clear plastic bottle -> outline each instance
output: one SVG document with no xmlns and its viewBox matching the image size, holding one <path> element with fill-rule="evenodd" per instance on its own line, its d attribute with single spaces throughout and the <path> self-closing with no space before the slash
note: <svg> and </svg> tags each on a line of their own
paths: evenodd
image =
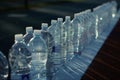
<svg viewBox="0 0 120 80">
<path fill-rule="evenodd" d="M 79 16 L 82 16 L 81 20 L 83 17 L 84 22 L 83 20 L 84 26 L 84 33 L 82 34 L 84 34 L 82 38 L 84 38 L 84 43 L 85 41 L 84 48 L 89 44 L 91 44 L 89 43 L 95 39 L 95 17 L 93 13 L 92 13 L 90 9 L 87 10 L 83 11 L 83 13 Z M 85 37 L 86 35 L 86 39 Z"/>
<path fill-rule="evenodd" d="M 74 30 L 71 23 L 70 16 L 66 16 L 65 18 L 65 22 L 63 23 L 64 33 L 63 31 L 64 35 L 64 40 L 63 40 L 65 48 L 64 46 L 64 48 L 66 53 L 65 52 L 66 56 L 66 60 L 69 61 L 71 58 L 72 60 L 72 58 L 74 55 L 73 40 L 73 30 Z"/>
<path fill-rule="evenodd" d="M 97 29 L 98 29 L 97 31 L 98 31 L 98 38 L 104 30 L 105 27 L 106 27 L 105 24 L 109 24 L 107 22 L 109 20 L 109 17 L 111 17 L 111 16 L 107 17 L 107 15 L 108 13 L 107 12 L 109 9 L 107 9 L 109 5 L 106 6 L 106 4 L 103 5 L 101 5 L 93 9 L 94 11 L 93 12 L 96 15 L 96 19 L 98 20 L 96 22 L 97 23 Z M 107 17 L 107 18 L 106 17 Z"/>
<path fill-rule="evenodd" d="M 63 18 L 58 18 L 57 27 L 59 27 L 60 31 L 59 29 L 60 32 L 58 32 L 60 36 L 59 41 L 60 41 L 59 45 L 60 43 L 60 59 L 62 64 L 60 65 L 63 65 L 65 63 L 66 59 L 66 55 L 65 44 L 64 46 L 65 42 L 65 36 L 64 32 L 65 34 L 64 30 L 65 30 L 63 26 Z"/>
<path fill-rule="evenodd" d="M 45 42 L 41 36 L 40 35 L 40 30 L 34 30 L 34 36 L 33 37 L 28 44 L 28 47 L 30 51 L 32 54 L 31 69 L 31 78 L 30 76 L 31 80 L 46 80 L 47 79 L 46 74 L 46 65 L 48 54 L 47 49 L 48 51 L 47 46 Z"/>
<path fill-rule="evenodd" d="M 60 34 L 61 33 L 61 26 L 59 24 L 62 24 L 63 20 L 62 18 L 58 19 L 58 21 L 57 20 L 51 20 L 51 26 L 48 28 L 48 32 L 50 32 L 54 39 L 54 45 L 52 50 L 52 68 L 51 69 L 52 74 L 54 76 L 56 72 L 56 73 L 61 65 L 62 65 L 62 60 L 61 60 L 61 43 L 60 43 L 60 40 L 61 38 L 60 37 L 61 37 L 61 34 Z M 58 24 L 58 23 L 60 23 Z M 53 78 L 53 77 L 52 78 Z"/>
<path fill-rule="evenodd" d="M 95 41 L 96 35 L 96 31 L 95 33 L 96 29 L 96 16 L 92 13 L 94 12 L 90 12 L 88 15 L 88 26 L 89 24 L 88 33 L 88 44 L 92 42 L 94 39 Z M 91 20 L 91 21 L 90 22 L 90 20 Z"/>
<path fill-rule="evenodd" d="M 1 51 L 0 52 L 0 79 L 3 80 L 9 80 L 7 79 L 8 77 L 9 68 L 7 59 Z"/>
<path fill-rule="evenodd" d="M 29 76 L 30 72 L 31 64 L 30 65 L 31 61 L 31 54 L 29 50 L 28 50 L 26 45 L 23 39 L 23 35 L 21 34 L 16 34 L 15 37 L 15 42 L 10 50 L 9 56 L 9 60 L 11 71 L 11 80 L 30 80 Z"/>
<path fill-rule="evenodd" d="M 79 51 L 79 43 L 80 45 L 79 39 L 81 35 L 80 34 L 80 25 L 79 18 L 79 14 L 74 14 L 74 17 L 72 21 L 71 20 L 72 26 L 74 29 L 73 43 L 74 47 L 74 53 L 76 54 L 80 54 Z"/>
<path fill-rule="evenodd" d="M 26 27 L 26 34 L 24 36 L 24 40 L 26 44 L 28 44 L 30 40 L 33 36 L 33 27 Z"/>
<path fill-rule="evenodd" d="M 55 40 L 56 38 L 55 43 L 60 46 L 61 46 L 61 27 L 63 27 L 63 18 L 59 18 L 58 17 L 56 26 L 55 31 Z"/>
<path fill-rule="evenodd" d="M 46 23 L 42 23 L 41 27 L 42 27 L 40 35 L 41 35 L 41 36 L 45 41 L 47 45 L 48 49 L 48 54 L 47 65 L 46 63 L 47 67 L 47 74 L 48 80 L 52 80 L 53 72 L 50 70 L 54 67 L 51 66 L 53 66 L 52 57 L 52 53 L 54 45 L 54 40 L 52 35 L 47 31 L 48 27 L 48 24 Z"/>
<path fill-rule="evenodd" d="M 41 27 L 42 27 L 40 35 L 41 35 L 41 36 L 45 41 L 48 47 L 48 52 L 49 52 L 48 56 L 51 57 L 52 49 L 52 48 L 54 45 L 54 40 L 52 35 L 47 31 L 48 27 L 48 24 L 46 23 L 42 23 Z"/>
<path fill-rule="evenodd" d="M 89 19 L 88 15 L 89 16 L 88 14 L 90 13 L 90 10 L 87 10 L 80 13 L 77 13 L 74 15 L 74 19 L 72 21 L 72 27 L 74 27 L 74 35 L 73 39 L 74 49 L 74 53 L 81 54 L 81 53 L 88 44 L 89 42 L 88 35 L 89 37 L 88 32 L 89 34 L 89 28 L 91 24 L 92 23 L 88 21 Z"/>
<path fill-rule="evenodd" d="M 58 25 L 60 28 L 60 37 L 61 51 L 61 62 L 62 60 L 64 64 L 66 62 L 67 48 L 67 42 L 66 44 L 67 36 L 67 29 L 66 25 L 65 27 L 66 23 L 65 21 L 63 25 L 63 19 L 62 18 L 58 18 L 59 25 Z"/>
<path fill-rule="evenodd" d="M 80 41 L 79 47 L 80 51 L 84 50 L 85 47 L 90 43 L 91 39 L 91 34 L 89 34 L 90 28 L 92 24 L 92 21 L 90 20 L 93 20 L 89 18 L 91 18 L 90 12 L 91 14 L 91 10 L 89 9 L 86 10 L 79 13 L 77 14 L 79 14 L 80 28 L 80 35 L 81 35 L 79 39 L 80 40 L 79 43 Z M 91 29 L 92 29 L 92 28 L 91 27 Z"/>
<path fill-rule="evenodd" d="M 63 25 L 63 19 L 62 18 L 58 18 L 58 20 L 56 26 L 54 30 L 55 32 L 54 33 L 55 37 L 54 35 L 55 46 L 54 46 L 52 58 L 54 66 L 53 64 L 53 70 L 54 74 L 53 75 L 58 71 L 61 65 L 63 65 L 64 61 L 64 56 L 63 58 L 64 54 L 60 52 L 62 51 L 61 47 L 61 43 L 62 45 L 61 40 L 61 28 Z"/>
</svg>

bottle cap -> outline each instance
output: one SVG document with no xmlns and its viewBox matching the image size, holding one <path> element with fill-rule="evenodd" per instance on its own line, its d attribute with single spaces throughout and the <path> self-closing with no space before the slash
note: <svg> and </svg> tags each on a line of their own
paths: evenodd
<svg viewBox="0 0 120 80">
<path fill-rule="evenodd" d="M 15 34 L 15 40 L 19 41 L 18 40 L 20 41 L 23 40 L 23 34 Z"/>
<path fill-rule="evenodd" d="M 28 32 L 33 31 L 33 27 L 31 25 L 30 27 L 26 27 L 26 32 Z"/>
<path fill-rule="evenodd" d="M 63 18 L 59 18 L 57 19 L 59 23 L 59 21 L 62 22 L 63 22 Z"/>
<path fill-rule="evenodd" d="M 43 23 L 41 24 L 42 30 L 47 30 L 48 28 L 48 24 L 47 23 Z"/>
<path fill-rule="evenodd" d="M 87 13 L 91 12 L 91 9 L 88 9 L 82 12 Z"/>
<path fill-rule="evenodd" d="M 74 17 L 78 17 L 79 15 L 80 14 L 76 13 L 75 12 Z"/>
<path fill-rule="evenodd" d="M 51 24 L 53 24 L 57 23 L 57 20 L 51 20 Z"/>
<path fill-rule="evenodd" d="M 80 15 L 87 14 L 91 12 L 91 9 L 88 9 L 84 11 L 77 13 Z"/>
<path fill-rule="evenodd" d="M 34 32 L 35 35 L 40 35 L 40 32 L 42 31 L 35 29 Z"/>
<path fill-rule="evenodd" d="M 70 20 L 70 16 L 65 16 L 66 21 L 67 20 Z"/>
</svg>

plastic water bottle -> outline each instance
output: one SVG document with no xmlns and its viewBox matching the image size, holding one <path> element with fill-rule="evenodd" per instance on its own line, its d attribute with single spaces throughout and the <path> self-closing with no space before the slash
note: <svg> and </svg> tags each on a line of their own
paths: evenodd
<svg viewBox="0 0 120 80">
<path fill-rule="evenodd" d="M 96 24 L 97 26 L 98 38 L 102 32 L 103 28 L 102 30 L 102 22 L 103 18 L 102 15 L 104 12 L 102 11 L 101 13 L 102 8 L 101 10 L 101 6 L 99 6 L 93 9 L 95 11 L 93 11 L 96 16 Z"/>
<path fill-rule="evenodd" d="M 8 62 L 6 58 L 2 52 L 0 50 L 0 79 L 3 80 L 7 80 L 8 76 L 9 69 L 8 64 Z"/>
<path fill-rule="evenodd" d="M 79 14 L 74 14 L 74 17 L 72 21 L 72 27 L 74 27 L 74 34 L 73 38 L 74 52 L 76 54 L 80 54 L 79 51 L 79 43 L 80 45 L 79 39 L 81 35 L 80 34 L 80 25 L 79 18 Z"/>
<path fill-rule="evenodd" d="M 57 20 L 51 20 L 51 25 L 48 29 L 48 32 L 50 32 L 54 39 L 54 45 L 52 51 L 52 57 L 51 61 L 52 59 L 52 64 L 51 71 L 53 76 L 55 75 L 55 74 L 58 70 L 62 63 L 61 60 L 61 50 L 60 37 L 60 32 L 61 30 L 58 24 Z M 59 45 L 58 43 L 59 41 Z M 63 21 L 63 20 L 62 19 L 62 21 Z M 52 78 L 53 78 L 53 77 L 52 77 Z"/>
<path fill-rule="evenodd" d="M 61 62 L 62 60 L 64 64 L 66 62 L 67 48 L 67 40 L 66 42 L 67 38 L 67 29 L 68 25 L 66 28 L 65 24 L 66 26 L 66 20 L 63 25 L 63 19 L 62 18 L 58 18 L 59 23 L 60 22 L 58 26 L 60 27 L 60 32 L 61 30 L 60 34 L 60 38 L 61 48 Z"/>
<path fill-rule="evenodd" d="M 74 28 L 74 39 L 73 37 L 74 43 L 74 48 L 75 52 L 73 53 L 81 54 L 81 53 L 88 44 L 88 27 L 89 29 L 88 22 L 90 22 L 86 19 L 87 17 L 88 12 L 90 12 L 89 9 L 88 11 L 80 13 L 78 13 L 74 15 L 74 19 L 72 21 L 72 25 Z"/>
<path fill-rule="evenodd" d="M 82 12 L 78 13 L 79 14 L 80 28 L 80 35 L 81 35 L 79 39 L 80 41 L 80 45 L 79 46 L 81 52 L 89 43 L 91 38 L 90 39 L 89 28 L 90 28 L 92 23 L 89 18 L 90 18 L 90 16 L 91 10 L 89 9 L 87 10 L 86 10 Z"/>
<path fill-rule="evenodd" d="M 73 30 L 74 30 L 72 26 L 70 16 L 66 16 L 65 18 L 65 22 L 63 23 L 64 33 L 63 31 L 64 35 L 64 43 L 65 47 L 64 48 L 66 51 L 66 59 L 68 62 L 71 58 L 72 60 L 72 58 L 74 55 L 73 41 Z"/>
<path fill-rule="evenodd" d="M 79 32 L 78 30 L 79 34 L 78 32 L 79 40 L 79 52 L 83 52 L 82 51 L 85 47 L 86 45 L 87 47 L 88 41 L 88 19 L 86 19 L 87 17 L 87 13 L 91 12 L 89 11 L 91 10 L 88 10 L 84 11 L 80 13 L 79 14 L 79 22 L 80 26 L 79 27 Z M 90 25 L 90 24 L 89 23 L 89 25 Z"/>
<path fill-rule="evenodd" d="M 30 78 L 29 78 L 31 63 L 30 65 L 31 61 L 31 54 L 29 50 L 27 48 L 23 39 L 23 35 L 21 34 L 16 34 L 15 37 L 15 42 L 10 50 L 9 56 L 9 60 L 11 71 L 11 80 L 30 80 Z"/>
<path fill-rule="evenodd" d="M 86 41 L 84 45 L 84 48 L 89 44 L 95 39 L 95 24 L 96 22 L 95 21 L 96 17 L 95 16 L 91 11 L 90 9 L 83 11 L 83 15 L 82 13 L 84 21 L 83 24 L 84 22 L 84 34 L 86 34 L 82 36 L 86 39 L 84 41 Z M 86 38 L 85 37 L 86 35 Z"/>
<path fill-rule="evenodd" d="M 47 79 L 46 74 L 46 65 L 48 54 L 47 49 L 48 51 L 47 46 L 45 42 L 41 36 L 40 35 L 40 30 L 34 30 L 34 36 L 33 37 L 28 44 L 28 47 L 29 49 L 32 54 L 31 69 L 31 77 L 30 75 L 31 80 L 46 80 Z"/>
<path fill-rule="evenodd" d="M 63 18 L 58 18 L 57 27 L 59 27 L 60 31 L 59 33 L 60 35 L 60 55 L 61 59 L 60 57 L 61 61 L 62 64 L 61 65 L 65 63 L 66 59 L 66 55 L 65 44 L 65 35 L 67 35 L 63 33 L 65 33 L 64 29 L 65 30 L 63 26 Z"/>
<path fill-rule="evenodd" d="M 95 39 L 97 39 L 98 38 L 100 34 L 99 29 L 99 16 L 97 14 L 97 9 L 99 7 L 96 7 L 95 9 L 94 7 L 92 14 L 94 15 L 95 19 Z"/>
<path fill-rule="evenodd" d="M 99 6 L 93 9 L 95 10 L 93 12 L 95 13 L 98 20 L 97 19 L 98 24 L 97 22 L 98 26 L 98 36 L 101 35 L 101 34 L 105 29 L 108 25 L 111 19 L 112 13 L 110 10 L 112 9 L 112 5 L 110 3 L 106 3 L 104 4 Z M 110 16 L 110 14 L 111 14 L 111 15 Z"/>
<path fill-rule="evenodd" d="M 54 40 L 52 35 L 47 31 L 48 27 L 48 24 L 46 23 L 42 23 L 41 27 L 42 27 L 40 35 L 41 35 L 41 36 L 45 41 L 47 45 L 48 49 L 48 57 L 46 67 L 47 65 L 47 75 L 48 79 L 46 80 L 52 80 L 53 72 L 54 71 L 51 71 L 53 67 L 51 66 L 53 66 L 52 57 L 52 53 L 54 45 Z"/>
<path fill-rule="evenodd" d="M 61 65 L 63 65 L 64 61 L 63 53 L 61 53 L 61 49 L 62 51 L 61 46 L 61 28 L 63 25 L 63 19 L 62 18 L 58 18 L 58 20 L 56 26 L 54 30 L 55 32 L 54 33 L 55 37 L 54 35 L 55 46 L 54 46 L 52 58 L 54 66 L 53 67 L 53 73 L 54 71 L 53 75 L 58 71 Z"/>
<path fill-rule="evenodd" d="M 24 36 L 24 40 L 26 44 L 28 44 L 30 40 L 33 36 L 33 27 L 26 27 L 26 34 Z"/>
<path fill-rule="evenodd" d="M 55 39 L 55 44 L 57 44 L 60 48 L 61 44 L 61 28 L 63 25 L 63 18 L 59 18 L 58 17 L 56 26 L 55 31 L 55 37 L 56 41 Z"/>
<path fill-rule="evenodd" d="M 88 37 L 89 41 L 88 43 L 93 42 L 91 41 L 95 40 L 96 36 L 96 15 L 93 14 L 93 12 L 90 12 L 88 17 L 89 19 L 90 20 L 91 20 L 89 25 L 90 25 L 88 32 L 88 36 L 89 35 Z"/>
<path fill-rule="evenodd" d="M 42 27 L 40 35 L 41 35 L 41 36 L 45 41 L 48 47 L 48 55 L 50 58 L 52 54 L 50 53 L 52 53 L 52 49 L 54 45 L 54 40 L 52 35 L 47 31 L 48 27 L 48 24 L 46 23 L 42 23 L 41 27 Z"/>
<path fill-rule="evenodd" d="M 113 5 L 110 4 L 112 3 L 106 3 L 104 4 L 99 6 L 93 9 L 94 11 L 92 12 L 96 15 L 97 23 L 96 21 L 98 28 L 98 36 L 101 35 L 101 34 L 109 24 L 110 21 L 112 16 L 112 11 L 109 10 L 111 10 Z M 113 12 L 113 14 L 114 14 L 114 13 Z"/>
</svg>

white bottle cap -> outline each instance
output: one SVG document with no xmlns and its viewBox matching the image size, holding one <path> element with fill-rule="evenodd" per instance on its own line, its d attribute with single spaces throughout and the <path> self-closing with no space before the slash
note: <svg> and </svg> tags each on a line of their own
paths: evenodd
<svg viewBox="0 0 120 80">
<path fill-rule="evenodd" d="M 67 20 L 70 20 L 70 16 L 65 16 L 66 21 Z"/>
<path fill-rule="evenodd" d="M 82 12 L 87 13 L 91 12 L 91 9 L 88 9 Z"/>
<path fill-rule="evenodd" d="M 57 20 L 51 20 L 51 24 L 53 24 L 57 23 Z"/>
<path fill-rule="evenodd" d="M 76 14 L 80 15 L 79 16 L 85 12 L 81 12 Z"/>
<path fill-rule="evenodd" d="M 35 29 L 34 32 L 35 35 L 40 35 L 40 32 L 42 31 Z"/>
<path fill-rule="evenodd" d="M 63 22 L 63 18 L 59 18 L 57 19 L 59 23 L 59 21 L 62 22 Z"/>
<path fill-rule="evenodd" d="M 33 31 L 33 27 L 31 25 L 30 27 L 26 27 L 26 32 Z"/>
<path fill-rule="evenodd" d="M 47 23 L 43 23 L 41 24 L 42 30 L 47 30 L 48 28 L 48 24 Z"/>
<path fill-rule="evenodd" d="M 79 15 L 80 14 L 76 13 L 75 12 L 74 17 L 78 17 Z"/>
<path fill-rule="evenodd" d="M 15 40 L 20 41 L 24 40 L 23 39 L 23 34 L 15 34 Z"/>
<path fill-rule="evenodd" d="M 88 9 L 84 11 L 78 13 L 78 15 L 82 15 L 87 13 L 87 14 L 91 12 L 91 9 Z"/>
</svg>

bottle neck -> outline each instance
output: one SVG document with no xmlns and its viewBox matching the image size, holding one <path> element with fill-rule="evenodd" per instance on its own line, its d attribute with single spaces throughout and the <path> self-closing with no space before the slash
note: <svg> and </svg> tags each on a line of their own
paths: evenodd
<svg viewBox="0 0 120 80">
<path fill-rule="evenodd" d="M 77 19 L 79 16 L 79 14 L 74 14 L 74 19 Z"/>
<path fill-rule="evenodd" d="M 47 31 L 48 30 L 44 28 L 40 29 L 43 31 Z"/>
<path fill-rule="evenodd" d="M 34 34 L 34 37 L 40 37 L 40 34 Z"/>
<path fill-rule="evenodd" d="M 60 21 L 59 20 L 58 25 L 62 25 L 62 22 Z"/>
<path fill-rule="evenodd" d="M 15 43 L 25 43 L 24 40 L 15 40 Z"/>
<path fill-rule="evenodd" d="M 52 26 L 50 27 L 55 26 L 56 26 L 56 23 L 54 23 L 50 25 Z"/>
<path fill-rule="evenodd" d="M 34 33 L 32 32 L 34 31 L 28 31 L 25 33 L 30 34 Z"/>
<path fill-rule="evenodd" d="M 66 19 L 65 22 L 70 22 L 70 19 Z"/>
</svg>

